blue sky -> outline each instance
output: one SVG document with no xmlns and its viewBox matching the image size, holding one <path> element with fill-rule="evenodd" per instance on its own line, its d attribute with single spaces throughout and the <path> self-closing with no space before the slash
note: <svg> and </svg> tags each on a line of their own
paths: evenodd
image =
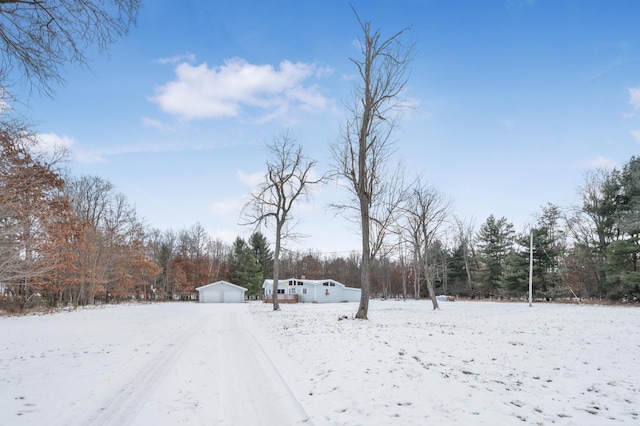
<svg viewBox="0 0 640 426">
<path fill-rule="evenodd" d="M 109 56 L 92 55 L 90 69 L 70 66 L 64 71 L 66 82 L 51 99 L 32 93 L 26 106 L 15 106 L 29 116 L 45 140 L 67 144 L 71 151 L 71 172 L 106 177 L 135 205 L 140 216 L 153 228 L 180 230 L 199 222 L 214 236 L 231 241 L 238 235 L 246 238 L 253 230 L 237 225 L 243 201 L 265 171 L 265 144 L 287 129 L 317 162 L 319 174 L 330 167 L 329 144 L 337 139 L 344 114 L 343 102 L 349 101 L 355 70 L 348 57 L 357 57 L 360 29 L 347 1 L 184 1 L 147 0 L 130 35 L 111 47 Z M 638 153 L 640 139 L 640 32 L 637 25 L 639 1 L 497 0 L 493 1 L 353 0 L 361 19 L 368 20 L 386 36 L 409 26 L 408 38 L 416 43 L 416 54 L 406 94 L 417 107 L 405 116 L 396 134 L 398 155 L 404 156 L 408 177 L 417 174 L 453 200 L 455 214 L 482 224 L 490 214 L 510 220 L 520 231 L 548 201 L 563 207 L 578 202 L 577 192 L 587 170 L 621 165 Z M 327 210 L 326 205 L 347 196 L 329 184 L 298 212 L 299 231 L 310 236 L 287 247 L 337 252 L 359 249 L 359 240 L 351 225 Z M 270 228 L 263 232 L 273 241 Z"/>
</svg>

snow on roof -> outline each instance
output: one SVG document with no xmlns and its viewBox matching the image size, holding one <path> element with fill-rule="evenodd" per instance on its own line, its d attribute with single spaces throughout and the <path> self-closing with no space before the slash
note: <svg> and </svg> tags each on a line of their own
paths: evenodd
<svg viewBox="0 0 640 426">
<path fill-rule="evenodd" d="M 247 291 L 247 288 L 242 287 L 235 284 L 233 284 L 222 280 L 199 287 L 196 288 L 196 290 L 200 290 L 218 285 L 225 285 L 230 286 Z"/>
<path fill-rule="evenodd" d="M 278 279 L 278 285 L 283 285 L 288 284 L 289 281 L 295 281 L 302 282 L 306 285 L 318 286 L 328 282 L 333 283 L 338 286 L 345 288 L 350 288 L 345 285 L 335 280 L 331 279 L 319 279 L 315 280 L 303 278 L 290 278 L 286 279 Z M 268 285 L 273 285 L 273 279 L 265 279 L 262 286 L 264 289 Z"/>
</svg>

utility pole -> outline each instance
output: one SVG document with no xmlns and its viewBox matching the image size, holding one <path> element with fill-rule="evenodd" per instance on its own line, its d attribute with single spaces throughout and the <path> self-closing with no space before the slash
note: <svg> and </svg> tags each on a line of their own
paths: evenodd
<svg viewBox="0 0 640 426">
<path fill-rule="evenodd" d="M 529 307 L 532 307 L 532 288 L 533 266 L 533 229 L 531 229 L 530 232 L 530 252 L 529 273 Z"/>
</svg>

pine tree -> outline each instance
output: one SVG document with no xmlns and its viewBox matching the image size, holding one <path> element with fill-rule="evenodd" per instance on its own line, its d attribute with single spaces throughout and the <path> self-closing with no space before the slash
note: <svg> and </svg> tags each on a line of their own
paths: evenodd
<svg viewBox="0 0 640 426">
<path fill-rule="evenodd" d="M 503 275 L 500 279 L 500 286 L 507 295 L 513 297 L 521 297 L 528 293 L 529 267 L 529 250 L 527 237 L 520 237 L 518 242 L 521 246 L 512 252 L 506 257 Z"/>
<path fill-rule="evenodd" d="M 597 260 L 597 267 L 599 275 L 598 292 L 600 296 L 604 296 L 607 291 L 608 280 L 607 275 L 609 267 L 607 259 L 608 253 L 607 248 L 611 242 L 615 240 L 619 234 L 617 216 L 619 211 L 620 191 L 620 180 L 619 173 L 616 169 L 612 171 L 600 170 L 598 172 L 587 175 L 587 181 L 583 193 L 583 204 L 582 209 L 589 224 L 591 234 L 587 242 L 592 249 Z"/>
<path fill-rule="evenodd" d="M 490 215 L 485 223 L 482 225 L 478 234 L 479 246 L 479 252 L 482 265 L 477 275 L 480 283 L 480 287 L 489 292 L 499 291 L 501 287 L 501 282 L 504 272 L 507 257 L 513 249 L 514 239 L 514 235 L 513 224 L 510 223 L 503 217 L 497 221 L 493 215 Z"/>
<path fill-rule="evenodd" d="M 640 273 L 638 269 L 638 255 L 640 251 L 640 158 L 633 157 L 624 166 L 618 177 L 620 190 L 617 199 L 617 211 L 615 216 L 618 232 L 617 237 L 606 248 L 605 254 L 607 261 L 605 269 L 607 278 L 607 290 L 610 297 L 616 299 L 640 300 Z"/>
<path fill-rule="evenodd" d="M 558 271 L 558 244 L 549 227 L 543 226 L 532 229 L 533 235 L 533 285 L 534 295 L 547 298 L 556 297 L 565 287 L 561 286 L 561 278 Z M 518 247 L 507 256 L 503 275 L 501 279 L 501 286 L 508 295 L 516 297 L 525 296 L 528 292 L 529 275 L 530 233 L 523 233 L 516 240 Z"/>
<path fill-rule="evenodd" d="M 458 245 L 451 253 L 448 262 L 448 280 L 455 290 L 455 294 L 460 295 L 471 295 L 471 289 L 469 286 L 465 258 L 465 249 L 462 245 Z"/>
<path fill-rule="evenodd" d="M 233 244 L 229 269 L 229 277 L 232 283 L 247 288 L 247 295 L 258 295 L 261 293 L 262 275 L 262 268 L 254 255 L 251 247 L 242 238 L 238 237 Z"/>
<path fill-rule="evenodd" d="M 273 275 L 273 264 L 274 260 L 273 253 L 269 246 L 269 243 L 265 236 L 260 232 L 254 232 L 249 239 L 249 244 L 251 247 L 254 257 L 261 267 L 262 277 L 262 282 L 266 279 L 271 279 Z"/>
</svg>

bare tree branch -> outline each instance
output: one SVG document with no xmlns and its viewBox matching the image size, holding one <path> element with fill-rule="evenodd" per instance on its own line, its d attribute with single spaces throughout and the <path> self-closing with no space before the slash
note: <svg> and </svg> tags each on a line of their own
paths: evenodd
<svg viewBox="0 0 640 426">
<path fill-rule="evenodd" d="M 419 298 L 420 292 L 420 271 L 424 273 L 428 290 L 434 309 L 438 309 L 438 305 L 434 290 L 432 264 L 428 254 L 431 246 L 435 241 L 438 234 L 451 212 L 451 202 L 446 196 L 435 189 L 425 185 L 418 179 L 412 190 L 404 211 L 405 223 L 405 231 L 409 236 L 409 241 L 413 249 L 414 267 L 415 271 L 414 296 Z"/>
<path fill-rule="evenodd" d="M 310 197 L 311 186 L 324 182 L 325 176 L 314 177 L 312 171 L 317 162 L 304 156 L 302 146 L 296 144 L 291 134 L 287 131 L 279 137 L 274 139 L 267 147 L 269 152 L 267 163 L 267 171 L 264 182 L 251 195 L 242 212 L 242 216 L 245 220 L 241 225 L 251 225 L 257 227 L 275 225 L 274 276 L 272 290 L 274 310 L 278 310 L 277 290 L 279 275 L 279 260 L 282 240 L 294 238 L 292 221 L 294 220 L 292 209 L 300 200 Z"/>
<path fill-rule="evenodd" d="M 130 27 L 134 24 L 141 5 L 141 0 L 4 0 L 0 3 L 0 49 L 3 53 L 0 59 L 0 76 L 5 80 L 15 69 L 33 87 L 48 95 L 53 95 L 53 86 L 63 82 L 62 68 L 67 63 L 87 64 L 86 50 L 94 45 L 102 52 L 106 51 L 109 45 L 128 33 Z M 4 89 L 11 83 L 4 81 L 2 85 Z"/>
<path fill-rule="evenodd" d="M 405 106 L 403 96 L 413 56 L 413 45 L 404 45 L 400 38 L 408 29 L 404 29 L 383 40 L 380 30 L 372 31 L 370 22 L 362 21 L 352 6 L 364 37 L 360 40 L 361 58 L 349 58 L 357 68 L 360 79 L 353 89 L 353 102 L 347 109 L 347 118 L 337 143 L 331 145 L 331 152 L 334 162 L 334 177 L 343 182 L 350 194 L 350 199 L 345 203 L 331 205 L 339 211 L 356 213 L 362 236 L 361 301 L 355 317 L 366 320 L 370 293 L 370 261 L 381 248 L 390 222 L 393 217 L 392 198 L 402 195 L 384 180 L 389 177 L 385 172 L 387 163 L 392 153 L 393 140 L 391 136 Z M 373 247 L 371 235 L 374 226 L 374 230 Z"/>
</svg>

